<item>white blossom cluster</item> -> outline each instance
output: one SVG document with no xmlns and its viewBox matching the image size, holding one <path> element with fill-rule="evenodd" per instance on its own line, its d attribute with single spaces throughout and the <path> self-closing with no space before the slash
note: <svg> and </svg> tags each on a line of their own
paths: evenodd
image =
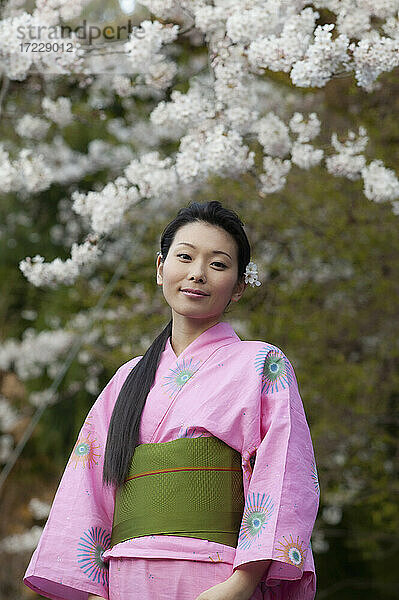
<svg viewBox="0 0 399 600">
<path fill-rule="evenodd" d="M 289 123 L 289 127 L 271 110 L 266 116 L 259 120 L 256 126 L 258 140 L 262 146 L 266 155 L 263 162 L 265 172 L 260 175 L 261 186 L 260 190 L 263 194 L 276 192 L 282 189 L 286 182 L 286 176 L 293 164 L 303 169 L 308 169 L 319 164 L 323 157 L 324 151 L 313 147 L 308 142 L 318 135 L 320 128 L 320 121 L 315 113 L 311 113 L 306 121 L 300 112 L 295 112 Z M 297 136 L 294 140 L 290 137 L 290 128 L 292 133 Z M 290 154 L 290 160 L 280 160 Z"/>
<path fill-rule="evenodd" d="M 105 234 L 111 232 L 115 227 L 119 226 L 126 211 L 140 199 L 139 193 L 136 187 L 132 186 L 128 187 L 128 183 L 127 179 L 123 177 L 119 177 L 113 182 L 108 183 L 101 192 L 95 192 L 91 191 L 86 194 L 75 192 L 72 194 L 73 204 L 73 210 L 78 214 L 91 217 L 91 225 L 94 232 L 98 234 Z M 87 251 L 92 249 L 88 246 L 80 249 L 79 254 L 83 264 Z"/>
<path fill-rule="evenodd" d="M 138 32 L 132 32 L 128 42 L 124 44 L 124 48 L 130 63 L 132 73 L 138 73 L 143 75 L 145 84 L 164 89 L 170 85 L 177 71 L 177 66 L 173 61 L 168 59 L 160 51 L 164 44 L 169 44 L 177 38 L 179 27 L 178 25 L 163 25 L 157 21 L 143 21 L 140 26 L 143 35 L 138 36 Z"/>
<path fill-rule="evenodd" d="M 368 141 L 365 128 L 361 127 L 357 136 L 353 131 L 348 131 L 348 139 L 343 143 L 339 142 L 336 132 L 332 136 L 331 141 L 333 148 L 338 152 L 326 158 L 326 165 L 328 172 L 336 176 L 342 176 L 351 180 L 355 180 L 360 178 L 363 169 L 366 163 L 366 160 L 362 153 L 366 148 Z"/>
<path fill-rule="evenodd" d="M 311 544 L 312 550 L 316 553 L 326 553 L 329 549 L 330 545 L 325 536 L 324 532 L 319 528 L 315 528 L 312 533 L 311 540 Z"/>
<path fill-rule="evenodd" d="M 3 144 L 0 143 L 0 185 L 3 193 L 8 193 L 13 187 L 14 182 L 16 178 L 16 170 L 15 166 L 10 159 L 9 154 L 4 148 Z"/>
<path fill-rule="evenodd" d="M 287 6 L 282 7 L 280 2 L 280 6 L 276 6 L 274 12 L 276 16 L 272 23 L 268 34 L 251 40 L 248 51 L 248 59 L 252 69 L 269 69 L 273 71 L 290 72 L 296 62 L 303 59 L 311 43 L 316 21 L 320 14 L 308 7 L 296 15 L 293 4 L 290 10 Z M 277 15 L 279 8 L 281 8 L 280 19 Z"/>
<path fill-rule="evenodd" d="M 377 77 L 383 72 L 393 70 L 399 63 L 399 46 L 398 42 L 399 34 L 399 0 L 382 0 L 375 2 L 368 0 L 333 0 L 325 2 L 314 2 L 315 6 L 322 8 L 327 8 L 336 14 L 336 25 L 338 32 L 354 40 L 348 47 L 349 65 L 354 71 L 359 85 L 370 92 L 374 89 Z M 380 31 L 378 20 L 386 20 L 380 24 Z M 373 21 L 378 25 L 374 28 L 372 27 Z M 386 34 L 381 36 L 381 30 Z"/>
<path fill-rule="evenodd" d="M 57 48 L 53 42 L 51 29 L 57 25 L 57 21 L 54 22 L 54 13 L 50 14 L 44 11 L 35 10 L 33 14 L 25 12 L 0 20 L 0 38 L 2 42 L 0 46 L 0 70 L 13 80 L 22 81 L 26 78 L 32 67 L 41 73 L 66 74 L 73 72 L 79 72 L 83 70 L 82 50 L 74 35 L 67 39 L 73 51 L 64 52 L 60 43 Z M 32 41 L 48 44 L 48 51 L 42 52 L 35 51 Z M 63 34 L 59 31 L 59 40 Z"/>
<path fill-rule="evenodd" d="M 358 136 L 352 131 L 348 131 L 348 138 L 345 143 L 339 142 L 336 134 L 332 134 L 332 146 L 337 150 L 336 154 L 331 156 L 326 159 L 326 166 L 328 171 L 335 176 L 344 176 L 351 180 L 355 180 L 362 177 L 364 184 L 364 194 L 368 199 L 378 203 L 389 201 L 395 201 L 399 196 L 399 181 L 394 171 L 385 167 L 381 160 L 373 160 L 367 166 L 365 156 L 360 153 L 365 150 L 368 140 L 367 133 L 364 127 L 360 127 Z"/>
<path fill-rule="evenodd" d="M 375 83 L 378 76 L 383 72 L 390 71 L 399 65 L 399 38 L 394 39 L 380 35 L 376 32 L 368 38 L 360 40 L 357 44 L 351 44 L 349 48 L 352 52 L 355 66 L 355 76 L 359 85 L 368 91 L 372 91 L 375 87 Z"/>
<path fill-rule="evenodd" d="M 243 3 L 243 11 L 233 10 L 226 20 L 226 31 L 229 38 L 234 42 L 250 42 L 263 36 L 266 29 L 273 31 L 278 24 L 279 16 L 275 6 L 270 2 L 257 2 Z M 224 7 L 220 6 L 217 8 L 221 9 Z M 237 6 L 233 4 L 234 9 Z"/>
<path fill-rule="evenodd" d="M 97 170 L 99 167 L 90 153 L 90 143 L 88 147 L 88 153 L 84 154 L 73 149 L 66 143 L 64 138 L 60 134 L 56 134 L 51 141 L 51 143 L 41 142 L 37 145 L 37 152 L 43 157 L 46 164 L 51 172 L 51 182 L 49 182 L 49 186 L 54 183 L 67 184 L 71 182 L 78 181 L 87 174 Z M 102 160 L 109 155 L 106 153 L 102 155 Z"/>
<path fill-rule="evenodd" d="M 28 399 L 29 404 L 37 408 L 52 405 L 56 403 L 59 398 L 59 394 L 55 393 L 50 389 L 45 389 L 36 391 L 30 393 Z M 53 363 L 47 367 L 47 372 L 50 377 L 54 379 L 59 371 L 60 367 L 59 363 Z"/>
<path fill-rule="evenodd" d="M 361 172 L 364 183 L 364 194 L 369 199 L 379 203 L 395 199 L 399 197 L 399 181 L 393 170 L 386 168 L 380 160 L 374 160 L 368 165 L 363 167 Z"/>
<path fill-rule="evenodd" d="M 73 19 L 79 16 L 85 6 L 91 2 L 91 0 L 36 0 L 36 5 L 37 11 L 41 14 L 48 15 L 49 19 L 56 22 L 60 17 L 65 20 Z"/>
<path fill-rule="evenodd" d="M 225 125 L 217 125 L 212 129 L 198 130 L 183 137 L 176 158 L 176 170 L 180 181 L 186 183 L 204 181 L 211 174 L 216 174 L 222 176 L 235 175 L 246 171 L 252 167 L 254 160 L 254 152 L 248 149 L 239 133 L 233 130 L 226 130 Z"/>
<path fill-rule="evenodd" d="M 113 170 L 120 171 L 122 167 L 130 162 L 134 155 L 132 149 L 127 145 L 113 145 L 101 139 L 96 139 L 89 142 L 88 147 L 87 162 L 92 166 L 88 168 L 89 173 L 90 171 L 107 168 Z"/>
<path fill-rule="evenodd" d="M 37 255 L 32 258 L 28 257 L 20 261 L 19 268 L 25 276 L 33 285 L 38 286 L 45 285 L 51 287 L 57 287 L 57 282 L 61 281 L 66 284 L 70 284 L 74 282 L 81 272 L 81 267 L 93 265 L 102 254 L 97 245 L 97 240 L 92 241 L 89 239 L 80 244 L 74 243 L 71 249 L 71 257 L 64 261 L 58 258 L 50 263 L 44 263 L 44 257 Z"/>
<path fill-rule="evenodd" d="M 33 150 L 26 148 L 20 151 L 18 159 L 16 163 L 16 174 L 15 181 L 17 189 L 24 189 L 29 192 L 36 193 L 49 187 L 52 179 L 52 173 L 46 164 L 42 156 L 34 154 Z"/>
<path fill-rule="evenodd" d="M 15 129 L 18 135 L 22 137 L 30 138 L 35 140 L 39 140 L 45 137 L 51 124 L 45 119 L 38 117 L 33 116 L 29 114 L 26 114 L 18 120 L 16 124 Z"/>
<path fill-rule="evenodd" d="M 256 263 L 250 261 L 247 266 L 246 268 L 245 277 L 245 283 L 249 284 L 253 287 L 257 287 L 261 285 L 261 281 L 258 280 L 258 272 Z"/>
<path fill-rule="evenodd" d="M 292 162 L 300 168 L 307 170 L 319 164 L 323 157 L 324 152 L 322 149 L 318 149 L 314 148 L 311 144 L 302 144 L 298 142 L 294 142 L 291 151 L 291 158 Z"/>
<path fill-rule="evenodd" d="M 32 149 L 25 148 L 19 151 L 19 154 L 16 160 L 10 160 L 9 154 L 0 143 L 0 184 L 3 192 L 7 193 L 11 191 L 23 191 L 31 193 L 36 193 L 48 188 L 52 180 L 52 172 L 46 163 L 42 155 L 34 153 Z"/>
<path fill-rule="evenodd" d="M 7 398 L 0 394 L 0 431 L 8 432 L 13 430 L 15 426 L 19 423 L 20 419 L 17 411 L 12 407 Z"/>
<path fill-rule="evenodd" d="M 128 97 L 134 95 L 135 91 L 135 87 L 132 83 L 131 78 L 124 75 L 115 75 L 112 81 L 112 87 L 117 95 L 121 97 Z"/>
<path fill-rule="evenodd" d="M 80 180 L 85 174 L 95 172 L 104 168 L 119 172 L 121 168 L 129 163 L 135 155 L 129 145 L 115 145 L 100 139 L 89 142 L 87 155 L 76 151 L 67 145 L 62 135 L 55 135 L 50 144 L 41 140 L 34 148 L 25 148 L 21 150 L 15 160 L 11 159 L 9 154 L 0 143 L 0 185 L 3 192 L 20 192 L 26 195 L 30 193 L 38 193 L 48 188 L 54 183 L 66 183 Z M 42 119 L 26 115 L 17 122 L 16 128 L 17 133 L 31 139 L 39 140 Z"/>
<path fill-rule="evenodd" d="M 18 377 L 23 381 L 40 376 L 46 367 L 54 362 L 58 356 L 62 356 L 67 352 L 74 339 L 74 334 L 63 329 L 37 332 L 31 328 L 27 328 L 23 333 L 21 342 L 12 337 L 4 341 L 0 348 L 0 368 L 3 370 L 10 370 L 13 368 Z"/>
<path fill-rule="evenodd" d="M 138 119 L 130 125 L 121 118 L 117 118 L 108 120 L 107 129 L 119 142 L 129 142 L 133 144 L 136 149 L 143 152 L 158 146 L 162 138 L 177 139 L 180 137 L 175 126 L 157 126 L 150 120 Z"/>
<path fill-rule="evenodd" d="M 3 3 L 1 13 L 2 19 L 7 18 L 24 12 L 24 8 L 25 0 L 9 0 Z"/>
<path fill-rule="evenodd" d="M 341 33 L 346 35 L 349 37 L 362 38 L 370 29 L 371 24 L 370 22 L 371 18 L 370 7 L 366 6 L 365 2 L 359 2 L 355 0 L 341 0 L 338 6 L 338 2 L 335 3 L 335 10 L 338 8 L 337 15 L 337 27 Z"/>
<path fill-rule="evenodd" d="M 69 98 L 60 96 L 54 101 L 47 97 L 42 98 L 42 107 L 47 118 L 55 123 L 60 127 L 63 127 L 71 123 L 73 119 L 71 108 L 71 101 Z"/>
<path fill-rule="evenodd" d="M 263 160 L 263 165 L 264 173 L 261 173 L 259 177 L 261 183 L 260 192 L 262 194 L 267 194 L 279 191 L 285 186 L 286 180 L 286 176 L 289 172 L 291 168 L 291 160 L 282 160 L 279 158 L 274 158 L 270 156 L 265 156 Z"/>
<path fill-rule="evenodd" d="M 337 525 L 341 521 L 342 517 L 342 507 L 335 505 L 328 505 L 323 507 L 322 514 L 322 519 L 330 525 Z"/>
<path fill-rule="evenodd" d="M 171 196 L 176 191 L 178 183 L 175 169 L 172 165 L 172 159 L 169 157 L 161 159 L 158 151 L 144 154 L 138 159 L 133 160 L 124 170 L 124 174 L 129 181 L 138 191 L 140 198 L 156 197 L 167 198 Z"/>
<path fill-rule="evenodd" d="M 228 15 L 227 11 L 223 9 L 219 2 L 215 2 L 214 7 L 205 3 L 205 2 L 192 7 L 193 12 L 195 16 L 195 23 L 196 27 L 209 36 L 213 33 L 223 29 Z"/>
<path fill-rule="evenodd" d="M 172 13 L 177 12 L 181 9 L 181 6 L 179 0 L 141 0 L 140 4 L 144 6 L 152 13 L 156 15 L 161 18 L 168 18 Z"/>
<path fill-rule="evenodd" d="M 70 182 L 78 181 L 87 174 L 106 168 L 113 172 L 119 172 L 122 167 L 129 163 L 134 154 L 130 146 L 121 144 L 115 145 L 100 139 L 96 139 L 89 142 L 86 154 L 73 150 L 65 141 L 61 135 L 55 135 L 51 143 L 42 142 L 38 144 L 37 151 L 43 158 L 51 172 L 51 181 L 49 184 L 57 182 L 63 184 Z"/>
<path fill-rule="evenodd" d="M 32 514 L 35 519 L 40 520 L 47 518 L 49 514 L 51 506 L 48 503 L 44 502 L 37 498 L 32 498 L 29 503 L 28 507 Z"/>
<path fill-rule="evenodd" d="M 17 553 L 30 552 L 35 549 L 39 541 L 44 528 L 36 525 L 31 528 L 31 529 L 19 534 L 17 533 L 3 538 L 0 542 L 0 548 L 3 552 L 12 554 Z"/>
<path fill-rule="evenodd" d="M 290 121 L 289 124 L 291 131 L 295 134 L 297 134 L 297 142 L 304 143 L 308 142 L 314 138 L 317 137 L 320 132 L 320 126 L 321 124 L 316 114 L 317 113 L 311 113 L 306 121 L 304 119 L 304 115 L 298 112 L 295 112 Z"/>
<path fill-rule="evenodd" d="M 328 24 L 321 26 L 317 26 L 314 32 L 314 39 L 307 49 L 303 59 L 295 62 L 291 71 L 291 79 L 294 85 L 301 87 L 322 87 L 330 80 L 334 73 L 349 69 L 349 61 L 347 52 L 349 44 L 349 39 L 346 35 L 340 34 L 334 40 L 332 36 L 333 24 Z"/>
<path fill-rule="evenodd" d="M 184 94 L 177 90 L 172 91 L 169 102 L 161 101 L 152 112 L 150 116 L 151 122 L 156 126 L 161 128 L 166 128 L 167 134 L 177 126 L 180 132 L 184 132 L 188 128 L 196 125 L 208 119 L 214 119 L 215 115 L 215 108 L 213 98 L 207 98 L 202 87 L 194 82 L 193 86 Z"/>
<path fill-rule="evenodd" d="M 289 133 L 289 128 L 274 112 L 270 111 L 266 116 L 259 120 L 257 124 L 258 136 L 258 140 L 264 150 L 265 154 L 282 158 L 286 156 L 291 151 L 292 142 Z"/>
</svg>

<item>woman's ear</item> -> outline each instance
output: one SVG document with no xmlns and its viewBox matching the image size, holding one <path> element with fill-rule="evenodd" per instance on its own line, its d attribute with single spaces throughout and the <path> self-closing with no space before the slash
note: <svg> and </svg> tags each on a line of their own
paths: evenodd
<svg viewBox="0 0 399 600">
<path fill-rule="evenodd" d="M 156 279 L 157 285 L 162 285 L 163 281 L 163 263 L 162 259 L 160 255 L 158 255 L 156 263 L 156 270 L 157 268 Z"/>
<path fill-rule="evenodd" d="M 248 284 L 245 282 L 245 278 L 243 276 L 237 283 L 234 288 L 233 293 L 231 299 L 231 301 L 236 302 L 240 299 L 244 292 Z"/>
</svg>

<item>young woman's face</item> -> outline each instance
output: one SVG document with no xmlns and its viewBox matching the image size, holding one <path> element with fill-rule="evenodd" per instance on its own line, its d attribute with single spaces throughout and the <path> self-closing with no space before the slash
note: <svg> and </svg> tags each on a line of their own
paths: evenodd
<svg viewBox="0 0 399 600">
<path fill-rule="evenodd" d="M 239 300 L 246 286 L 244 282 L 237 283 L 238 266 L 236 242 L 233 237 L 222 228 L 202 222 L 193 222 L 180 227 L 177 232 L 164 262 L 158 256 L 157 265 L 157 283 L 163 286 L 164 297 L 174 313 L 190 318 L 205 319 L 219 318 L 230 300 L 234 302 Z M 182 291 L 189 289 L 201 291 L 204 295 L 197 295 Z"/>
</svg>

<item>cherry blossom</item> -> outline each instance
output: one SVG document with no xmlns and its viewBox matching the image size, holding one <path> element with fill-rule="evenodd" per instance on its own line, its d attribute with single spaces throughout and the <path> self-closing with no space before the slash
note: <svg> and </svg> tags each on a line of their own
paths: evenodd
<svg viewBox="0 0 399 600">
<path fill-rule="evenodd" d="M 93 68 L 86 81 L 91 106 L 97 111 L 113 104 L 116 95 L 132 112 L 131 123 L 110 118 L 107 127 L 118 143 L 114 146 L 101 140 L 91 140 L 86 155 L 70 150 L 59 137 L 59 131 L 76 118 L 71 99 L 64 96 L 57 98 L 48 93 L 42 99 L 43 114 L 24 115 L 17 123 L 16 130 L 28 145 L 17 154 L 4 144 L 0 150 L 0 183 L 5 191 L 19 191 L 22 199 L 49 188 L 56 182 L 77 181 L 86 174 L 102 168 L 109 169 L 110 180 L 99 190 L 71 192 L 73 211 L 96 236 L 111 236 L 125 224 L 130 211 L 141 201 L 151 202 L 153 207 L 181 198 L 206 184 L 210 176 L 237 177 L 249 171 L 255 176 L 261 196 L 281 190 L 293 164 L 304 170 L 320 165 L 333 175 L 353 180 L 363 178 L 365 197 L 372 201 L 396 201 L 399 196 L 394 172 L 381 163 L 365 156 L 368 135 L 360 133 L 361 147 L 348 135 L 347 143 L 338 142 L 338 133 L 332 133 L 331 148 L 320 147 L 316 140 L 324 127 L 317 114 L 301 109 L 298 99 L 288 109 L 289 98 L 278 97 L 267 78 L 268 70 L 287 73 L 295 87 L 322 88 L 336 75 L 353 76 L 359 86 L 370 92 L 378 82 L 379 75 L 399 65 L 398 0 L 321 0 L 310 3 L 300 0 L 216 0 L 212 3 L 202 0 L 142 0 L 150 14 L 130 34 L 120 57 L 104 56 L 91 63 L 72 33 L 73 57 L 58 56 L 60 66 L 57 72 L 53 53 L 41 58 L 19 51 L 15 34 L 17 26 L 37 28 L 38 24 L 58 26 L 60 20 L 79 16 L 87 0 L 37 0 L 31 15 L 18 4 L 8 6 L 0 23 L 0 33 L 5 41 L 0 52 L 0 64 L 9 78 L 24 81 L 33 67 L 50 78 L 61 71 L 79 73 Z M 22 272 L 38 285 L 56 285 L 57 281 L 72 282 L 85 266 L 93 266 L 102 252 L 96 244 L 76 242 L 70 259 L 47 264 L 40 255 L 21 262 Z M 195 47 L 202 46 L 208 54 L 207 62 L 194 57 L 189 67 L 179 61 L 182 39 Z M 134 120 L 136 99 L 154 103 L 146 119 Z M 163 155 L 158 147 L 166 140 L 172 140 L 175 149 Z M 320 11 L 326 9 L 336 18 L 320 24 Z M 185 92 L 174 84 L 184 80 L 187 84 Z M 36 153 L 29 145 L 33 139 L 39 142 Z M 42 141 L 51 132 L 52 141 Z M 256 149 L 251 146 L 256 138 L 259 143 Z M 109 251 L 104 245 L 104 259 Z"/>
</svg>

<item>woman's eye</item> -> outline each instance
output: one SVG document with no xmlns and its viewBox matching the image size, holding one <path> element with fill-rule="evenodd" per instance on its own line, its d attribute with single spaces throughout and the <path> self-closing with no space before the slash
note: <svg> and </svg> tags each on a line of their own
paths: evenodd
<svg viewBox="0 0 399 600">
<path fill-rule="evenodd" d="M 226 268 L 226 266 L 225 264 L 218 261 L 215 261 L 211 264 L 216 264 L 222 266 L 220 267 Z M 179 257 L 188 257 L 189 259 L 191 258 L 188 254 L 184 253 L 176 255 Z"/>
</svg>

